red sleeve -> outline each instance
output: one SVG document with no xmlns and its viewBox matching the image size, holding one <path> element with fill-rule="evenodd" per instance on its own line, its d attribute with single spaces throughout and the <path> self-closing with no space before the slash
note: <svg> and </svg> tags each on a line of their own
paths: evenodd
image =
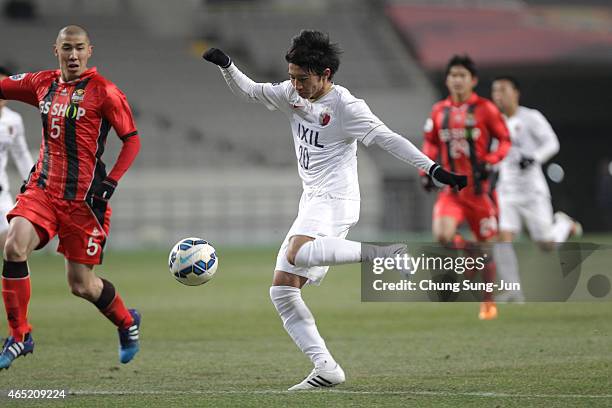
<svg viewBox="0 0 612 408">
<path fill-rule="evenodd" d="M 134 135 L 122 140 L 123 144 L 115 164 L 107 177 L 116 182 L 124 175 L 135 159 L 140 149 L 140 138 L 138 135 Z"/>
<path fill-rule="evenodd" d="M 138 134 L 137 132 L 131 109 L 125 96 L 119 89 L 112 85 L 108 85 L 106 91 L 106 96 L 102 108 L 102 116 L 107 119 L 115 130 L 119 138 L 123 139 L 132 135 Z"/>
<path fill-rule="evenodd" d="M 508 128 L 502 115 L 498 108 L 493 103 L 489 102 L 486 105 L 488 122 L 487 123 L 488 129 L 492 137 L 496 138 L 499 142 L 496 150 L 487 154 L 484 158 L 484 161 L 490 164 L 495 164 L 501 161 L 507 154 L 511 146 L 511 141 Z"/>
<path fill-rule="evenodd" d="M 112 85 L 108 85 L 106 91 L 106 97 L 102 106 L 102 116 L 107 119 L 115 130 L 119 138 L 123 141 L 123 145 L 116 162 L 109 174 L 108 177 L 115 181 L 119 180 L 132 164 L 140 149 L 140 139 L 138 135 L 132 113 L 126 97 L 119 89 Z"/>
<path fill-rule="evenodd" d="M 36 74 L 27 73 L 25 74 L 20 74 L 11 76 L 0 81 L 0 99 L 13 100 L 21 101 L 34 106 L 38 107 L 38 101 L 35 84 L 36 80 Z"/>
<path fill-rule="evenodd" d="M 437 162 L 439 154 L 439 144 L 438 129 L 435 121 L 436 111 L 437 111 L 435 105 L 430 116 L 427 120 L 424 127 L 424 140 L 422 148 L 423 153 L 431 159 Z M 420 170 L 419 174 L 423 175 L 426 173 Z"/>
</svg>

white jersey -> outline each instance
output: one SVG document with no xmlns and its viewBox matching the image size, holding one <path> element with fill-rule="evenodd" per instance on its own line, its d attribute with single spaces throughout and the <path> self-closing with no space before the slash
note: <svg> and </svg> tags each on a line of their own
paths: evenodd
<svg viewBox="0 0 612 408">
<path fill-rule="evenodd" d="M 310 114 L 306 116 L 300 106 L 295 104 L 295 91 L 289 80 L 278 84 L 263 83 L 260 89 L 262 102 L 271 110 L 278 109 L 286 115 L 290 122 L 299 172 L 305 193 L 315 195 L 328 194 L 336 198 L 359 199 L 359 190 L 357 170 L 357 140 L 369 145 L 368 135 L 376 128 L 383 124 L 370 110 L 364 101 L 356 98 L 343 86 L 333 85 L 330 91 L 312 104 Z"/>
<path fill-rule="evenodd" d="M 333 84 L 327 93 L 315 101 L 306 100 L 300 97 L 290 81 L 279 83 L 256 83 L 241 72 L 235 65 L 231 64 L 228 68 L 220 68 L 223 76 L 233 93 L 246 100 L 262 103 L 270 110 L 279 110 L 287 116 L 291 125 L 299 173 L 305 194 L 312 197 L 325 195 L 331 198 L 354 200 L 360 200 L 357 170 L 357 140 L 368 146 L 373 142 L 397 158 L 427 172 L 435 163 L 406 139 L 391 130 L 372 113 L 364 101 L 354 97 L 346 88 Z"/>
<path fill-rule="evenodd" d="M 501 163 L 497 188 L 500 192 L 506 195 L 530 193 L 536 193 L 550 196 L 550 191 L 540 165 L 555 155 L 559 149 L 559 144 L 557 136 L 546 118 L 537 110 L 519 106 L 515 114 L 510 117 L 506 117 L 506 123 L 510 133 L 512 145 L 507 155 Z M 519 162 L 523 156 L 533 158 L 536 162 L 524 170 L 520 168 Z"/>
<path fill-rule="evenodd" d="M 26 180 L 33 165 L 33 160 L 30 152 L 28 149 L 25 137 L 23 121 L 19 114 L 5 106 L 0 111 L 0 186 L 4 192 L 9 191 L 9 183 L 6 168 L 8 160 L 8 154 L 10 153 L 22 179 Z"/>
</svg>

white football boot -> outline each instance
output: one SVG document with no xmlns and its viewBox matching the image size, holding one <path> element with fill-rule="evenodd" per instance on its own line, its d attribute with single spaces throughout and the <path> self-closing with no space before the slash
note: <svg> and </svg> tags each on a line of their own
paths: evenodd
<svg viewBox="0 0 612 408">
<path fill-rule="evenodd" d="M 409 261 L 410 255 L 406 244 L 394 244 L 386 246 L 381 246 L 370 244 L 362 244 L 362 262 L 372 262 L 376 258 L 390 258 L 396 260 L 396 262 L 399 256 L 399 263 L 394 264 L 395 268 L 400 274 L 403 279 L 410 279 L 412 274 L 414 273 L 411 262 Z"/>
<path fill-rule="evenodd" d="M 568 238 L 569 239 L 570 237 L 581 238 L 583 234 L 583 229 L 581 223 L 580 223 L 565 213 L 561 211 L 558 211 L 553 214 L 554 220 L 561 218 L 566 220 L 572 224 L 572 229 L 570 230 L 570 234 Z"/>
<path fill-rule="evenodd" d="M 307 377 L 301 382 L 288 389 L 288 391 L 309 390 L 315 390 L 317 389 L 333 387 L 344 382 L 345 380 L 345 374 L 340 365 L 336 364 L 335 368 L 328 370 L 320 369 L 315 367 Z"/>
</svg>

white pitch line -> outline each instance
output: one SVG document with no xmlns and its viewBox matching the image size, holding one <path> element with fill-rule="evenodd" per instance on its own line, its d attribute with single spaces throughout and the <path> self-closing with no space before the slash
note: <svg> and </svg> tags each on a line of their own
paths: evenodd
<svg viewBox="0 0 612 408">
<path fill-rule="evenodd" d="M 317 392 L 326 392 L 336 394 L 361 395 L 402 395 L 425 396 L 446 396 L 450 397 L 461 396 L 466 396 L 490 398 L 539 398 L 550 399 L 554 398 L 561 399 L 612 399 L 612 394 L 589 395 L 587 394 L 521 394 L 486 392 L 455 392 L 433 391 L 359 391 L 329 389 L 325 390 L 317 390 Z M 176 391 L 169 390 L 129 391 L 84 390 L 71 390 L 68 395 L 86 396 L 109 395 L 252 395 L 303 394 L 303 392 L 292 392 L 277 390 L 225 390 L 214 391 L 210 390 Z"/>
</svg>

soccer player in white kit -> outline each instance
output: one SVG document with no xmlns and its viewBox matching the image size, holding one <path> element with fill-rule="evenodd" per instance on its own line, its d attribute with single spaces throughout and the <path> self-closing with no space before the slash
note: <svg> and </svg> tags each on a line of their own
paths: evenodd
<svg viewBox="0 0 612 408">
<path fill-rule="evenodd" d="M 345 239 L 351 227 L 359 220 L 360 202 L 356 154 L 358 140 L 367 146 L 375 143 L 396 157 L 425 171 L 440 184 L 446 184 L 463 188 L 467 182 L 466 177 L 447 172 L 422 153 L 409 141 L 387 128 L 370 110 L 363 100 L 355 98 L 347 89 L 331 82 L 339 66 L 339 48 L 330 42 L 328 36 L 318 31 L 303 30 L 293 41 L 285 57 L 288 64 L 289 80 L 279 83 L 255 83 L 238 69 L 227 55 L 217 48 L 209 49 L 202 57 L 219 66 L 226 81 L 233 93 L 247 100 L 261 103 L 271 110 L 279 110 L 287 115 L 292 129 L 299 174 L 304 185 L 298 214 L 279 250 L 270 295 L 287 331 L 296 344 L 313 362 L 315 369 L 302 381 L 288 390 L 308 390 L 334 386 L 345 381 L 345 374 L 331 355 L 317 329 L 314 318 L 301 296 L 301 289 L 306 283 L 319 284 L 325 275 L 329 266 L 370 260 L 376 256 L 392 256 L 406 246 L 373 247 Z"/>
<path fill-rule="evenodd" d="M 499 167 L 499 177 L 496 189 L 498 194 L 500 242 L 511 243 L 516 235 L 520 232 L 524 223 L 532 240 L 538 243 L 543 249 L 550 249 L 553 243 L 565 242 L 571 235 L 581 235 L 581 225 L 561 211 L 553 214 L 550 191 L 540 165 L 553 157 L 559 150 L 559 141 L 549 122 L 539 111 L 519 105 L 520 89 L 518 81 L 513 76 L 499 76 L 492 83 L 492 98 L 504 115 L 511 136 L 512 146 L 508 154 Z M 500 246 L 498 254 L 500 266 L 498 270 L 502 279 L 512 282 L 520 282 L 518 271 L 518 261 L 510 244 Z M 522 293 L 509 293 L 498 296 L 497 300 L 524 300 Z"/>
<path fill-rule="evenodd" d="M 6 100 L 0 99 L 0 248 L 4 248 L 9 225 L 6 219 L 6 214 L 10 211 L 14 204 L 13 198 L 9 191 L 9 183 L 6 168 L 8 160 L 9 152 L 17 168 L 20 175 L 23 180 L 27 179 L 29 173 L 33 166 L 33 160 L 26 141 L 23 121 L 20 114 L 8 108 Z M 12 75 L 5 67 L 0 67 L 0 80 Z"/>
</svg>

